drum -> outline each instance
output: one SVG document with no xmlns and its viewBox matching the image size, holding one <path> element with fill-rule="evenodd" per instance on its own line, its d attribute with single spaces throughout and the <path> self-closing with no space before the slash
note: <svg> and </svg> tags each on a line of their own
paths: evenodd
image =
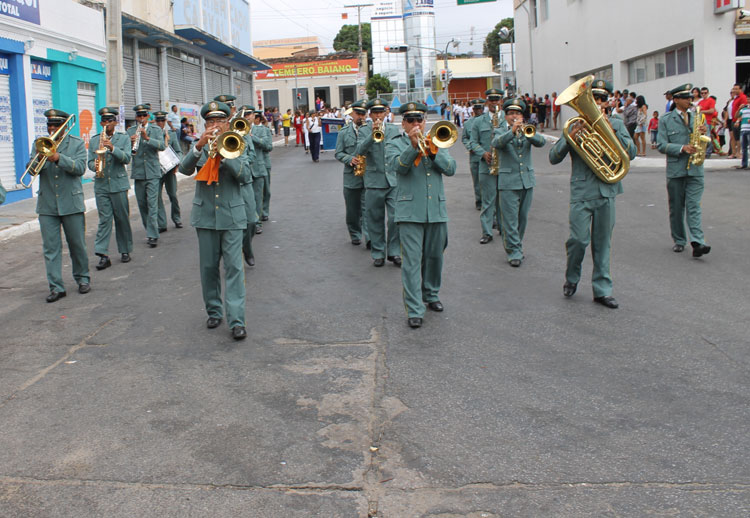
<svg viewBox="0 0 750 518">
<path fill-rule="evenodd" d="M 165 174 L 173 169 L 179 165 L 180 159 L 171 147 L 167 147 L 166 149 L 158 153 L 159 157 L 160 166 L 163 174 Z"/>
</svg>

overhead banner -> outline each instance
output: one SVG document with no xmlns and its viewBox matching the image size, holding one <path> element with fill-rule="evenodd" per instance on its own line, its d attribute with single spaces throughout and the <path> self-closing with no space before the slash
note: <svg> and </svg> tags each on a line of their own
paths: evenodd
<svg viewBox="0 0 750 518">
<path fill-rule="evenodd" d="M 343 59 L 337 60 L 297 63 L 280 63 L 272 64 L 271 70 L 256 71 L 256 79 L 272 79 L 292 77 L 334 75 L 357 74 L 359 70 L 357 59 Z"/>
<path fill-rule="evenodd" d="M 0 15 L 8 16 L 17 20 L 21 20 L 36 24 L 40 24 L 39 4 L 39 0 L 0 0 Z"/>
</svg>

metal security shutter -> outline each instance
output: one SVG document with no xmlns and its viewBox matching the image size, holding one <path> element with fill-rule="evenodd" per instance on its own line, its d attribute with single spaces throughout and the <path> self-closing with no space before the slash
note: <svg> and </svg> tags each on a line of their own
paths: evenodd
<svg viewBox="0 0 750 518">
<path fill-rule="evenodd" d="M 9 79 L 9 75 L 0 75 L 0 156 L 4 158 L 0 162 L 0 181 L 7 190 L 14 190 L 17 183 L 16 178 L 11 109 Z"/>
<path fill-rule="evenodd" d="M 183 102 L 187 100 L 186 95 L 186 88 L 184 74 L 183 61 L 177 58 L 168 55 L 167 59 L 169 87 L 169 96 L 171 101 L 178 101 Z"/>
<path fill-rule="evenodd" d="M 213 98 L 221 94 L 221 78 L 219 73 L 215 71 L 207 69 L 206 72 L 206 84 L 208 91 L 208 97 Z"/>
<path fill-rule="evenodd" d="M 133 62 L 133 57 L 123 57 L 123 66 L 126 76 L 126 80 L 123 89 L 123 103 L 125 107 L 125 118 L 129 120 L 135 120 L 135 114 L 132 109 L 136 103 L 135 80 L 135 76 Z"/>
<path fill-rule="evenodd" d="M 240 104 L 253 104 L 253 94 L 250 82 L 235 78 L 235 87 L 237 92 L 236 95 L 240 101 Z"/>
<path fill-rule="evenodd" d="M 191 103 L 201 105 L 203 104 L 203 94 L 201 80 L 201 69 L 200 65 L 184 62 L 183 63 L 185 90 L 185 101 Z"/>
<path fill-rule="evenodd" d="M 45 111 L 52 108 L 52 96 L 51 81 L 32 79 L 32 99 L 34 123 L 34 138 L 47 135 L 46 118 L 44 114 Z"/>
<path fill-rule="evenodd" d="M 230 92 L 230 80 L 229 75 L 225 74 L 221 74 L 220 77 L 221 81 L 220 92 L 222 93 L 226 93 Z"/>
<path fill-rule="evenodd" d="M 141 61 L 140 66 L 142 99 L 143 103 L 150 103 L 153 111 L 158 111 L 164 109 L 160 97 L 160 88 L 159 69 L 158 65 Z"/>
</svg>

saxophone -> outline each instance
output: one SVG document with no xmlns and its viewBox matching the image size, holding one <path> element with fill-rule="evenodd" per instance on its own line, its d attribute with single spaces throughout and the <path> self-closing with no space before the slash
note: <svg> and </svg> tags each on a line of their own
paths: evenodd
<svg viewBox="0 0 750 518">
<path fill-rule="evenodd" d="M 356 155 L 356 158 L 358 158 L 358 163 L 354 166 L 353 171 L 354 176 L 358 176 L 359 177 L 364 176 L 366 168 L 366 155 Z"/>
<path fill-rule="evenodd" d="M 498 175 L 499 167 L 499 154 L 497 149 L 493 147 L 491 151 L 491 161 L 489 171 L 489 175 Z M 497 107 L 492 117 L 493 135 L 495 130 L 499 125 L 498 109 Z"/>
<path fill-rule="evenodd" d="M 105 141 L 109 140 L 106 134 L 106 130 L 100 134 L 99 143 L 99 147 L 95 152 L 97 156 L 95 163 L 95 178 L 103 178 L 104 176 L 103 170 L 105 166 L 107 149 L 104 145 Z"/>
<path fill-rule="evenodd" d="M 694 147 L 698 150 L 689 157 L 687 167 L 688 171 L 692 165 L 698 166 L 703 165 L 706 157 L 706 153 L 707 145 L 711 140 L 708 136 L 701 134 L 699 130 L 705 124 L 705 117 L 701 112 L 700 108 L 696 106 L 695 111 L 692 131 L 689 140 L 689 145 Z"/>
</svg>

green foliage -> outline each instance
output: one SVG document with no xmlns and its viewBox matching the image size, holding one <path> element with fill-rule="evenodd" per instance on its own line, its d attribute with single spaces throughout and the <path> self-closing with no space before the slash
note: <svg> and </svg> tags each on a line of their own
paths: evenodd
<svg viewBox="0 0 750 518">
<path fill-rule="evenodd" d="M 334 50 L 340 51 L 344 50 L 355 53 L 359 51 L 358 36 L 358 26 L 356 25 L 344 25 L 334 39 L 333 46 Z M 362 50 L 367 52 L 368 56 L 372 56 L 371 32 L 370 23 L 362 23 Z"/>
<path fill-rule="evenodd" d="M 383 76 L 379 74 L 374 74 L 368 81 L 366 87 L 366 91 L 369 99 L 372 99 L 376 97 L 378 93 L 391 93 L 393 90 L 390 82 L 387 77 Z"/>
<path fill-rule="evenodd" d="M 493 64 L 499 63 L 499 45 L 503 43 L 509 43 L 513 40 L 513 35 L 511 35 L 506 39 L 500 36 L 499 32 L 502 27 L 506 27 L 510 30 L 513 29 L 514 23 L 514 18 L 504 18 L 498 23 L 490 33 L 486 36 L 483 47 L 483 54 L 488 57 L 492 57 Z"/>
</svg>

